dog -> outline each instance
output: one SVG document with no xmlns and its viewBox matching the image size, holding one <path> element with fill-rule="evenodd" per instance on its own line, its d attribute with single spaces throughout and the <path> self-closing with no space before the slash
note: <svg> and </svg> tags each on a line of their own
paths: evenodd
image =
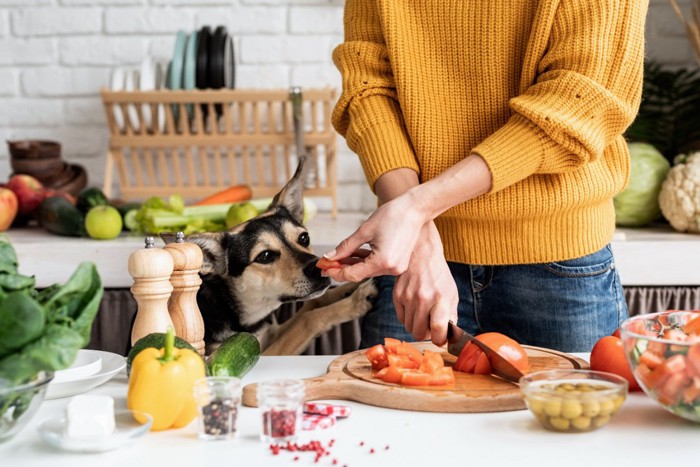
<svg viewBox="0 0 700 467">
<path fill-rule="evenodd" d="M 300 158 L 299 164 L 292 178 L 273 199 L 268 208 L 258 216 L 227 231 L 194 234 L 186 237 L 186 241 L 197 244 L 203 252 L 203 263 L 200 273 L 202 283 L 197 295 L 197 303 L 204 321 L 206 353 L 209 354 L 228 337 L 242 331 L 254 334 L 260 343 L 263 355 L 298 355 L 317 337 L 336 325 L 362 317 L 370 308 L 377 291 L 372 278 L 359 283 L 347 283 L 331 289 L 330 279 L 321 275 L 321 270 L 316 267 L 317 257 L 313 253 L 308 232 L 303 225 L 303 172 L 304 158 Z M 278 324 L 275 312 L 283 303 L 305 302 L 288 320 Z M 168 244 L 176 239 L 173 234 L 160 234 L 164 241 Z"/>
</svg>

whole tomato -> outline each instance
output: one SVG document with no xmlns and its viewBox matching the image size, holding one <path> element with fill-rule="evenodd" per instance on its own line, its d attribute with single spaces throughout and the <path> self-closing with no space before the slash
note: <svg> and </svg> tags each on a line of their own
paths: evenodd
<svg viewBox="0 0 700 467">
<path fill-rule="evenodd" d="M 629 390 L 639 390 L 640 387 L 634 376 L 626 359 L 622 342 L 620 338 L 613 336 L 605 336 L 599 340 L 593 347 L 590 358 L 590 366 L 592 370 L 613 373 L 626 379 L 629 384 Z"/>
<path fill-rule="evenodd" d="M 529 366 L 529 362 L 526 351 L 514 340 L 502 334 L 493 332 L 478 334 L 476 338 L 488 346 L 511 363 L 514 366 L 521 371 L 526 371 Z M 476 345 L 470 342 L 463 349 L 454 365 L 454 369 L 462 372 L 478 374 L 491 374 L 491 367 L 487 357 Z"/>
</svg>

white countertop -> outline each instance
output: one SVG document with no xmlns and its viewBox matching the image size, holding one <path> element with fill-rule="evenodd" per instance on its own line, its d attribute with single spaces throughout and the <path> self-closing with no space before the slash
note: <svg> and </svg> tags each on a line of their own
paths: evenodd
<svg viewBox="0 0 700 467">
<path fill-rule="evenodd" d="M 609 424 L 597 431 L 579 434 L 554 433 L 544 430 L 527 410 L 484 414 L 448 414 L 413 412 L 379 408 L 352 402 L 335 402 L 351 406 L 353 411 L 349 418 L 340 420 L 330 429 L 304 432 L 299 442 L 336 440 L 331 454 L 315 465 L 312 453 L 290 453 L 284 450 L 277 456 L 272 455 L 267 446 L 259 441 L 261 423 L 258 409 L 243 407 L 239 414 L 237 440 L 200 442 L 196 436 L 195 422 L 183 429 L 148 433 L 130 446 L 102 454 L 75 454 L 58 451 L 43 443 L 35 429 L 45 419 L 61 414 L 69 398 L 45 401 L 31 422 L 14 438 L 0 445 L 0 462 L 3 466 L 22 467 L 38 466 L 63 467 L 187 466 L 185 467 L 316 465 L 331 466 L 334 458 L 347 467 L 442 465 L 495 467 L 499 466 L 578 467 L 627 465 L 636 467 L 683 466 L 698 465 L 700 427 L 666 412 L 641 393 L 633 393 Z M 304 378 L 322 375 L 334 356 L 305 356 L 301 357 L 264 357 L 244 379 L 244 384 L 276 378 Z M 109 382 L 91 392 L 115 397 L 117 407 L 125 407 L 127 380 L 123 371 Z"/>
<path fill-rule="evenodd" d="M 127 269 L 127 258 L 135 250 L 142 247 L 144 238 L 125 235 L 117 239 L 106 241 L 56 236 L 37 228 L 11 229 L 7 232 L 17 252 L 21 273 L 36 276 L 38 288 L 65 282 L 80 261 L 92 261 L 96 263 L 104 284 L 109 288 L 128 288 L 133 284 Z M 673 231 L 668 225 L 640 229 L 618 229 L 612 243 L 623 286 L 700 286 L 700 235 L 684 234 Z M 320 255 L 334 247 L 353 232 L 368 215 L 360 213 L 341 213 L 335 221 L 327 214 L 321 213 L 307 225 L 315 252 Z"/>
</svg>

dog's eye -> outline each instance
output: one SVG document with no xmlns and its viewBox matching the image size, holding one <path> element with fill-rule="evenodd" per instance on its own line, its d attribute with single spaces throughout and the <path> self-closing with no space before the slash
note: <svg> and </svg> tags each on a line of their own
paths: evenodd
<svg viewBox="0 0 700 467">
<path fill-rule="evenodd" d="M 279 255 L 275 252 L 271 250 L 266 250 L 258 254 L 254 260 L 254 262 L 263 264 L 267 264 L 273 262 Z"/>
<path fill-rule="evenodd" d="M 298 243 L 302 246 L 304 247 L 308 247 L 310 243 L 310 239 L 308 233 L 304 232 L 299 235 L 298 239 Z"/>
</svg>

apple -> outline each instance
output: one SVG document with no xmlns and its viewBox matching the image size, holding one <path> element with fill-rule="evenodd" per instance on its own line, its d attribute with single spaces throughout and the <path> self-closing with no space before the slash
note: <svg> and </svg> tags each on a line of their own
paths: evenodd
<svg viewBox="0 0 700 467">
<path fill-rule="evenodd" d="M 4 231 L 8 229 L 12 223 L 18 211 L 18 200 L 14 192 L 9 189 L 0 187 L 0 231 Z"/>
<path fill-rule="evenodd" d="M 18 214 L 28 216 L 33 215 L 36 210 L 45 197 L 45 193 L 44 188 L 40 182 L 35 178 L 29 175 L 23 174 L 18 174 L 12 176 L 7 183 L 7 188 L 13 191 L 17 198 L 18 202 Z"/>
<path fill-rule="evenodd" d="M 46 189 L 44 198 L 55 197 L 61 197 L 65 199 L 75 206 L 76 204 L 76 198 L 72 195 L 69 193 L 59 191 L 52 189 Z"/>
</svg>

